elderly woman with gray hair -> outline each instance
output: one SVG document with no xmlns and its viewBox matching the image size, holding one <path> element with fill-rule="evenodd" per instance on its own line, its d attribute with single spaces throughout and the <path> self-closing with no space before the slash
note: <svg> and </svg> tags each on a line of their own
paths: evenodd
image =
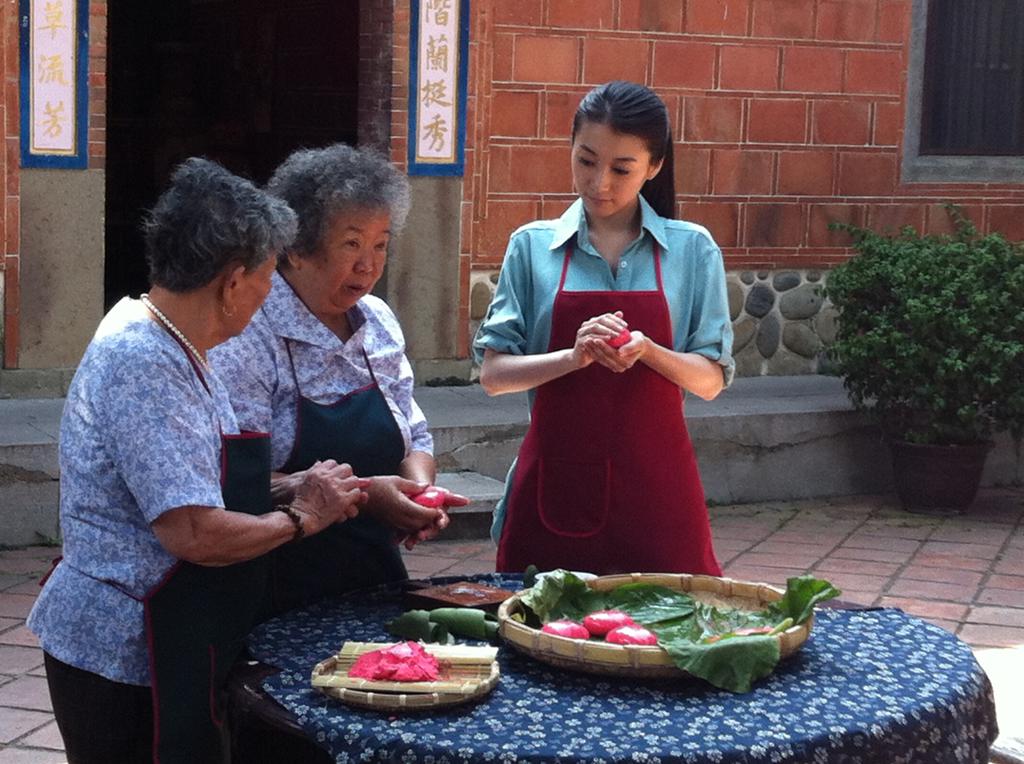
<svg viewBox="0 0 1024 764">
<path fill-rule="evenodd" d="M 326 460 L 309 468 L 287 504 L 272 506 L 268 441 L 266 435 L 240 431 L 226 391 L 206 362 L 209 349 L 242 331 L 269 291 L 277 254 L 290 244 L 297 224 L 288 206 L 210 161 L 191 158 L 177 169 L 146 223 L 146 245 L 152 288 L 141 300 L 123 299 L 104 317 L 78 368 L 67 395 L 60 435 L 62 559 L 49 577 L 27 622 L 41 641 L 54 711 L 70 762 L 213 762 L 222 760 L 217 693 L 263 601 L 268 551 L 356 515 L 365 485 L 348 466 Z"/>
<path fill-rule="evenodd" d="M 359 477 L 373 477 L 360 518 L 274 553 L 272 587 L 275 612 L 363 586 L 407 578 L 397 541 L 404 538 L 408 548 L 447 526 L 445 507 L 425 507 L 412 500 L 436 479 L 432 440 L 423 414 L 413 398 L 413 377 L 397 318 L 383 300 L 369 294 L 383 273 L 390 239 L 403 226 L 409 207 L 408 179 L 377 153 L 340 144 L 293 153 L 274 173 L 267 190 L 288 203 L 298 216 L 298 236 L 280 258 L 269 296 L 245 331 L 213 352 L 212 359 L 229 392 L 240 421 L 249 428 L 270 431 L 276 494 L 287 498 L 312 463 L 328 458 L 349 463 Z M 466 498 L 445 492 L 445 505 L 465 505 Z"/>
</svg>

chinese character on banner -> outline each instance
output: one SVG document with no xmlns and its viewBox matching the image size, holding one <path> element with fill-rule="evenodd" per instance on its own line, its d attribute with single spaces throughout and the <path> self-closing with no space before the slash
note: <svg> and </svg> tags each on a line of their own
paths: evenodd
<svg viewBox="0 0 1024 764">
<path fill-rule="evenodd" d="M 439 70 L 445 72 L 449 71 L 448 62 L 448 41 L 446 35 L 442 35 L 437 39 L 430 37 L 427 43 L 427 68 L 435 71 Z"/>
<path fill-rule="evenodd" d="M 45 23 L 40 29 L 49 31 L 51 40 L 56 39 L 58 30 L 65 30 L 68 28 L 64 21 L 64 11 L 63 0 L 57 0 L 54 2 L 46 2 L 44 11 Z"/>
<path fill-rule="evenodd" d="M 19 0 L 22 68 L 20 81 L 21 141 L 22 166 L 84 168 L 87 164 L 86 125 L 87 117 L 87 82 L 88 0 Z"/>
<path fill-rule="evenodd" d="M 410 85 L 409 174 L 461 175 L 464 167 L 466 76 L 468 37 L 469 0 L 411 0 L 412 19 Z"/>
<path fill-rule="evenodd" d="M 446 135 L 448 132 L 447 124 L 440 115 L 436 115 L 431 123 L 424 127 L 424 137 L 429 143 L 431 150 L 437 151 L 441 151 L 445 148 Z"/>
<path fill-rule="evenodd" d="M 422 107 L 427 108 L 435 105 L 445 107 L 451 107 L 451 102 L 447 100 L 446 89 L 447 83 L 443 80 L 425 82 L 422 91 L 421 103 Z"/>
<path fill-rule="evenodd" d="M 451 4 L 450 0 L 427 0 L 427 13 L 431 15 L 432 20 L 438 27 L 446 27 L 449 23 L 449 12 L 451 9 Z"/>
<path fill-rule="evenodd" d="M 45 116 L 45 120 L 42 125 L 44 133 L 49 137 L 54 138 L 59 137 L 63 131 L 63 123 L 66 118 L 63 113 L 64 109 L 64 103 L 60 102 L 54 106 L 48 101 L 44 108 Z"/>
<path fill-rule="evenodd" d="M 64 75 L 64 64 L 61 54 L 56 54 L 51 56 L 42 56 L 40 60 L 38 68 L 40 73 L 39 78 L 39 83 L 55 83 L 62 86 L 68 85 Z"/>
</svg>

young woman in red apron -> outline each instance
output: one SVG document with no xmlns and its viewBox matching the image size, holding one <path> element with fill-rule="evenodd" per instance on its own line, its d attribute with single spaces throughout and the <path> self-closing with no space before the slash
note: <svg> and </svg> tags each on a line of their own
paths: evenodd
<svg viewBox="0 0 1024 764">
<path fill-rule="evenodd" d="M 550 319 L 550 337 L 546 353 L 519 355 L 486 349 L 480 380 L 490 394 L 536 389 L 529 427 L 507 493 L 506 517 L 498 547 L 497 570 L 517 573 L 533 563 L 543 570 L 560 567 L 604 573 L 638 571 L 722 574 L 712 548 L 708 516 L 693 450 L 684 422 L 682 389 L 712 399 L 724 386 L 728 346 L 720 359 L 674 350 L 673 323 L 663 284 L 662 263 L 671 263 L 674 252 L 663 253 L 653 241 L 654 289 L 639 291 L 599 290 L 569 291 L 564 286 L 581 254 L 570 239 L 566 244 Z M 640 193 L 663 218 L 673 217 L 674 198 L 671 138 L 665 105 L 649 89 L 630 83 L 610 83 L 593 90 L 582 102 L 573 125 L 573 180 L 583 202 L 589 241 L 615 275 L 622 253 L 642 235 Z M 608 342 L 628 326 L 628 343 L 615 349 Z"/>
</svg>

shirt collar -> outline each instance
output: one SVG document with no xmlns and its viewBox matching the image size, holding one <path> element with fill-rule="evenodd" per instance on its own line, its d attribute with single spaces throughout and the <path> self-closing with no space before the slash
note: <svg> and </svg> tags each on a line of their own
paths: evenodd
<svg viewBox="0 0 1024 764">
<path fill-rule="evenodd" d="M 586 223 L 583 208 L 582 199 L 578 198 L 557 220 L 554 229 L 554 234 L 549 248 L 554 251 L 567 243 L 571 237 L 580 232 L 581 224 L 585 228 Z"/>
<path fill-rule="evenodd" d="M 665 219 L 656 212 L 641 194 L 639 197 L 641 212 L 641 224 L 642 228 L 647 230 L 658 243 L 660 247 L 663 251 L 667 251 L 668 247 L 667 237 L 665 225 Z"/>
<path fill-rule="evenodd" d="M 549 249 L 554 250 L 564 246 L 575 234 L 578 241 L 586 240 L 587 226 L 582 199 L 578 199 L 557 219 L 554 229 L 554 233 Z M 664 218 L 657 214 L 641 194 L 639 198 L 641 214 L 641 234 L 645 229 L 656 240 L 662 250 L 667 250 L 667 242 Z"/>
<path fill-rule="evenodd" d="M 279 272 L 275 271 L 272 275 L 272 287 L 261 309 L 276 335 L 300 341 L 325 349 L 337 348 L 345 343 L 308 309 L 291 286 Z M 356 333 L 365 323 L 365 315 L 358 304 L 350 312 L 350 318 Z"/>
</svg>

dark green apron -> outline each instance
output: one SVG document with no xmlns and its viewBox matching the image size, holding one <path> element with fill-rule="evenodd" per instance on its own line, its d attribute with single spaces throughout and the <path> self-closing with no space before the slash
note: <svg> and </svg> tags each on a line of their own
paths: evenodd
<svg viewBox="0 0 1024 764">
<path fill-rule="evenodd" d="M 272 565 L 273 613 L 277 613 L 329 596 L 376 584 L 407 579 L 407 573 L 392 529 L 369 517 L 360 516 L 330 527 L 311 537 L 275 550 Z M 309 468 L 317 461 L 330 459 L 351 465 L 355 474 L 361 477 L 397 474 L 405 455 L 405 445 L 399 428 L 377 381 L 365 349 L 363 355 L 372 379 L 371 384 L 347 394 L 332 404 L 320 404 L 302 396 L 289 342 L 285 340 L 296 388 L 297 421 L 293 449 L 281 471 L 288 474 Z"/>
<path fill-rule="evenodd" d="M 221 567 L 208 567 L 180 561 L 144 599 L 154 714 L 154 763 L 159 764 L 202 764 L 223 761 L 220 692 L 232 664 L 239 655 L 265 595 L 270 558 L 266 555 L 253 560 Z M 237 435 L 222 435 L 221 484 L 226 509 L 258 515 L 272 510 L 270 487 L 270 436 L 260 433 L 244 433 Z"/>
</svg>

